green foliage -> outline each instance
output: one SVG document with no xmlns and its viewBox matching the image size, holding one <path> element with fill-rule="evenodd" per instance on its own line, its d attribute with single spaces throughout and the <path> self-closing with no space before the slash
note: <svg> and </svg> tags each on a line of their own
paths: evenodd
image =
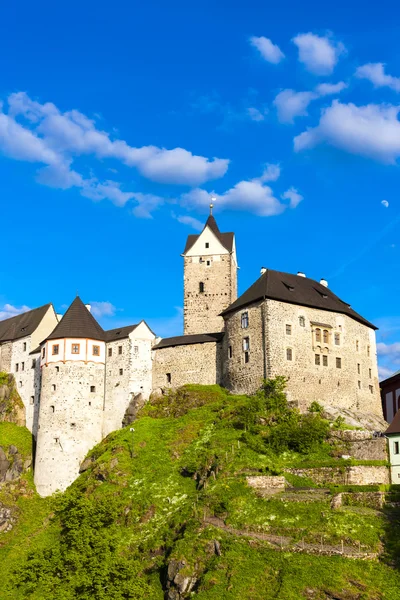
<svg viewBox="0 0 400 600">
<path fill-rule="evenodd" d="M 268 444 L 274 452 L 278 453 L 289 450 L 303 454 L 311 452 L 322 445 L 326 440 L 329 430 L 329 423 L 321 418 L 318 414 L 313 413 L 302 415 L 293 412 L 284 420 L 276 426 L 272 428 L 267 439 Z"/>
<path fill-rule="evenodd" d="M 27 428 L 18 426 L 16 424 L 7 422 L 0 422 L 0 446 L 6 449 L 11 445 L 17 446 L 18 451 L 24 458 L 30 456 L 32 452 L 32 436 Z"/>
<path fill-rule="evenodd" d="M 279 376 L 273 379 L 265 379 L 263 382 L 260 393 L 265 399 L 265 409 L 269 412 L 280 413 L 287 410 L 287 400 L 285 392 L 287 379 L 283 376 Z"/>
<path fill-rule="evenodd" d="M 314 413 L 322 414 L 323 410 L 323 408 L 318 402 L 314 401 L 313 401 L 309 407 L 308 410 L 309 412 Z"/>
</svg>

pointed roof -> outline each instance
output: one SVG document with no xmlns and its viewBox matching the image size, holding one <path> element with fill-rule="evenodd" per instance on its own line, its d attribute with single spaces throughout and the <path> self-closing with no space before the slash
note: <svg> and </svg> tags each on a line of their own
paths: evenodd
<svg viewBox="0 0 400 600">
<path fill-rule="evenodd" d="M 46 338 L 47 340 L 65 338 L 87 338 L 105 341 L 105 332 L 84 304 L 78 295 L 72 303 L 58 324 L 50 335 Z"/>
<path fill-rule="evenodd" d="M 183 254 L 186 254 L 193 246 L 207 227 L 211 230 L 220 242 L 225 249 L 229 252 L 233 252 L 234 236 L 234 232 L 221 233 L 214 217 L 211 213 L 207 220 L 201 233 L 199 234 L 190 234 L 187 239 L 185 248 Z"/>
<path fill-rule="evenodd" d="M 314 280 L 297 275 L 267 269 L 256 282 L 245 291 L 240 297 L 224 310 L 221 314 L 223 316 L 263 299 L 270 299 L 293 304 L 344 314 L 373 329 L 377 329 L 373 324 L 369 322 L 351 308 L 349 304 L 345 303 L 328 288 Z"/>
<path fill-rule="evenodd" d="M 48 304 L 4 320 L 0 322 L 0 343 L 3 342 L 16 340 L 32 334 L 39 325 L 48 310 L 53 305 L 49 302 Z"/>
<path fill-rule="evenodd" d="M 387 430 L 383 433 L 386 435 L 395 434 L 400 434 L 400 410 L 398 410 Z"/>
</svg>

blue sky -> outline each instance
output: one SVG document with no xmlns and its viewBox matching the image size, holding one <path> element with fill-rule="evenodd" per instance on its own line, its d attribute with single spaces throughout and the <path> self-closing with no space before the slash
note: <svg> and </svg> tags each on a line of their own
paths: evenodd
<svg viewBox="0 0 400 600">
<path fill-rule="evenodd" d="M 51 301 L 61 313 L 78 292 L 85 302 L 92 302 L 104 328 L 145 319 L 163 337 L 182 332 L 182 252 L 187 234 L 195 232 L 207 217 L 210 192 L 217 194 L 215 214 L 222 230 L 236 232 L 239 263 L 239 292 L 243 292 L 258 276 L 261 266 L 291 272 L 303 271 L 313 279 L 328 278 L 331 289 L 379 327 L 378 337 L 382 376 L 400 368 L 399 252 L 400 204 L 398 198 L 400 142 L 400 10 L 396 2 L 379 2 L 379 10 L 368 11 L 366 3 L 337 1 L 332 11 L 320 2 L 284 2 L 274 5 L 262 1 L 189 3 L 181 1 L 136 3 L 118 0 L 57 3 L 38 0 L 34 5 L 25 1 L 3 5 L 0 26 L 0 196 L 3 216 L 0 309 L 1 318 Z"/>
</svg>

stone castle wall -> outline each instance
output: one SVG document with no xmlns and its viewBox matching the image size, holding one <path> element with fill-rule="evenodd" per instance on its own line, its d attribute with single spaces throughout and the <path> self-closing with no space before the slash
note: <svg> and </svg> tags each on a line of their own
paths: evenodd
<svg viewBox="0 0 400 600">
<path fill-rule="evenodd" d="M 18 391 L 25 407 L 26 417 L 26 426 L 32 433 L 34 428 L 35 406 L 38 403 L 40 391 L 40 383 L 36 375 L 40 372 L 40 360 L 38 360 L 39 354 L 34 355 L 30 355 L 30 351 L 34 349 L 31 336 L 28 336 L 17 340 L 12 343 L 11 366 L 10 372 L 14 375 Z M 18 364 L 18 372 L 16 369 Z"/>
<path fill-rule="evenodd" d="M 153 390 L 161 388 L 175 388 L 189 383 L 207 385 L 221 383 L 221 355 L 222 347 L 221 343 L 211 342 L 205 343 L 177 346 L 158 349 L 153 351 Z M 170 383 L 167 376 L 168 372 L 171 376 Z"/>
<path fill-rule="evenodd" d="M 38 493 L 44 497 L 58 490 L 64 491 L 78 476 L 80 464 L 89 450 L 102 440 L 102 431 L 104 392 L 104 364 L 91 362 L 86 364 L 82 361 L 69 361 L 54 363 L 42 367 L 42 381 L 39 424 L 35 465 L 35 483 Z"/>
<path fill-rule="evenodd" d="M 202 257 L 190 256 L 184 258 L 184 334 L 209 333 L 219 332 L 223 329 L 224 323 L 223 318 L 218 315 L 231 304 L 237 298 L 237 267 L 230 253 L 220 255 L 210 255 Z M 204 292 L 199 291 L 200 282 L 204 283 Z"/>
<path fill-rule="evenodd" d="M 12 342 L 6 342 L 0 345 L 0 371 L 11 373 L 12 371 L 11 367 L 12 351 Z"/>
</svg>

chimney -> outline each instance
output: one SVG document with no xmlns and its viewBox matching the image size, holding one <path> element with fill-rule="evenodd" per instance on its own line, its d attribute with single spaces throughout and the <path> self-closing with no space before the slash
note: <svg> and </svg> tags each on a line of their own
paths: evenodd
<svg viewBox="0 0 400 600">
<path fill-rule="evenodd" d="M 322 278 L 320 281 L 320 284 L 324 286 L 324 287 L 328 287 L 328 281 L 326 279 Z"/>
<path fill-rule="evenodd" d="M 260 272 L 261 275 L 265 274 L 267 270 L 265 267 L 261 267 Z"/>
<path fill-rule="evenodd" d="M 302 277 L 304 277 L 305 279 L 306 275 L 306 274 L 302 272 L 299 271 L 297 274 L 297 276 Z"/>
<path fill-rule="evenodd" d="M 90 313 L 91 311 L 91 305 L 89 304 L 85 304 L 85 306 Z"/>
</svg>

